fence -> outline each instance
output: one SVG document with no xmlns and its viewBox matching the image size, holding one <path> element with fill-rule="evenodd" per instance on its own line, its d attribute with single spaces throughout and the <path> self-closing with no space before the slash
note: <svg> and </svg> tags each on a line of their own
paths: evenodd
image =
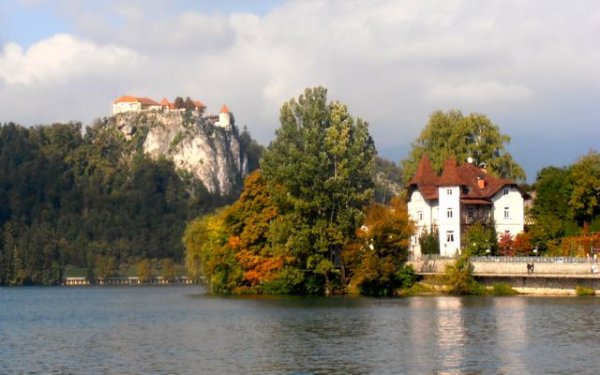
<svg viewBox="0 0 600 375">
<path fill-rule="evenodd" d="M 597 263 L 597 259 L 590 257 L 555 257 L 533 256 L 473 256 L 469 259 L 473 262 L 485 262 L 508 263 L 555 263 L 559 264 L 563 263 L 578 264 L 584 264 Z M 438 255 L 419 255 L 421 256 L 410 255 L 408 258 L 409 261 L 432 261 L 444 259 L 455 259 L 455 257 L 451 257 Z"/>
</svg>

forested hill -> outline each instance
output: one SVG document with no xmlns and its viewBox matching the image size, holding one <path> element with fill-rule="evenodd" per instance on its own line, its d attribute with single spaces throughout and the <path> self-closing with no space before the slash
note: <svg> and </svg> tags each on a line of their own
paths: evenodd
<svg viewBox="0 0 600 375">
<path fill-rule="evenodd" d="M 235 127 L 226 133 L 210 124 L 188 123 L 175 130 L 167 141 L 172 152 L 148 154 L 144 148 L 147 137 L 154 133 L 146 124 L 166 128 L 157 121 L 144 123 L 141 118 L 122 120 L 107 117 L 83 131 L 80 124 L 57 124 L 27 128 L 11 123 L 0 126 L 0 284 L 51 284 L 60 282 L 65 265 L 87 268 L 90 274 L 99 271 L 99 265 L 135 264 L 141 260 L 168 258 L 179 262 L 184 254 L 181 239 L 185 225 L 189 219 L 210 211 L 236 198 L 246 167 L 256 168 L 260 148 L 244 130 L 240 135 Z M 183 149 L 185 142 L 192 143 L 199 132 L 210 138 L 213 155 L 228 146 L 217 142 L 236 142 L 237 154 L 229 152 L 225 157 L 238 165 L 236 170 L 219 169 L 216 176 L 205 175 L 216 183 L 208 188 L 194 171 L 180 167 L 183 161 L 174 157 L 177 149 Z"/>
</svg>

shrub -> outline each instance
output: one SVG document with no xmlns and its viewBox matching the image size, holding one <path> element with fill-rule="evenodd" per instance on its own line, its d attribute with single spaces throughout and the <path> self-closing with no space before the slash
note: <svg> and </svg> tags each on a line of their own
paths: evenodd
<svg viewBox="0 0 600 375">
<path fill-rule="evenodd" d="M 445 270 L 446 282 L 449 288 L 449 293 L 456 295 L 480 295 L 485 294 L 485 287 L 481 286 L 475 279 L 473 275 L 473 267 L 470 261 L 470 257 L 468 251 L 464 251 L 456 261 L 452 264 L 447 265 Z"/>
<path fill-rule="evenodd" d="M 579 296 L 594 296 L 595 294 L 595 290 L 591 288 L 577 285 L 576 288 L 576 294 Z"/>
<path fill-rule="evenodd" d="M 398 282 L 401 288 L 407 289 L 412 287 L 416 280 L 415 272 L 412 266 L 408 265 L 404 265 L 400 270 L 396 272 L 395 277 Z"/>
<path fill-rule="evenodd" d="M 518 292 L 514 289 L 513 289 L 511 285 L 507 283 L 499 283 L 493 285 L 493 295 L 498 296 L 510 296 L 518 294 Z"/>
</svg>

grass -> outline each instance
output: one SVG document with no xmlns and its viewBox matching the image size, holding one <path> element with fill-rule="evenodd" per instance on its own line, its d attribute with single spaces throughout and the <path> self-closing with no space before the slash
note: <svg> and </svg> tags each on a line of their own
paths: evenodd
<svg viewBox="0 0 600 375">
<path fill-rule="evenodd" d="M 514 289 L 513 289 L 511 285 L 507 283 L 497 283 L 499 284 L 494 284 L 492 290 L 492 295 L 497 296 L 510 296 L 518 294 L 518 292 Z"/>
<path fill-rule="evenodd" d="M 400 289 L 398 293 L 399 295 L 404 297 L 411 296 L 421 295 L 438 294 L 440 293 L 436 287 L 422 282 L 415 283 L 409 288 Z"/>
<path fill-rule="evenodd" d="M 578 285 L 576 287 L 576 292 L 577 296 L 594 296 L 595 294 L 595 290 L 591 288 Z"/>
</svg>

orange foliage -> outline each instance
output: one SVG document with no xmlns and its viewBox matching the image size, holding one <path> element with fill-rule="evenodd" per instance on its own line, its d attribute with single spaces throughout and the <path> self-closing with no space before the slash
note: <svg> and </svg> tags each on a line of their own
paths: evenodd
<svg viewBox="0 0 600 375">
<path fill-rule="evenodd" d="M 592 256 L 594 252 L 591 250 L 595 250 L 595 254 L 600 255 L 600 232 L 590 234 L 586 234 L 579 236 L 564 237 L 560 245 L 560 255 L 567 256 L 578 256 L 583 257 L 588 256 Z"/>
<path fill-rule="evenodd" d="M 278 270 L 282 268 L 285 263 L 285 259 L 283 256 L 273 257 L 265 257 L 260 255 L 256 255 L 247 250 L 241 250 L 236 254 L 236 258 L 244 271 L 243 280 L 244 283 L 250 286 L 255 286 L 260 284 L 263 282 L 272 280 L 276 275 Z"/>
<path fill-rule="evenodd" d="M 533 250 L 533 246 L 531 243 L 531 234 L 522 232 L 518 234 L 515 238 L 513 244 L 514 250 L 517 255 L 530 255 Z"/>
<path fill-rule="evenodd" d="M 500 238 L 498 242 L 498 250 L 500 255 L 505 256 L 513 256 L 515 255 L 515 251 L 514 242 L 510 233 L 505 233 L 500 236 Z"/>
</svg>

